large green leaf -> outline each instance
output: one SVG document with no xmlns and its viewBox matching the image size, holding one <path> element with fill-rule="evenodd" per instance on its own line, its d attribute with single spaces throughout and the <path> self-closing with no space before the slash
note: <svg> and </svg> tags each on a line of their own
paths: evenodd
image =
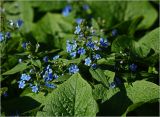
<svg viewBox="0 0 160 117">
<path fill-rule="evenodd" d="M 61 15 L 62 14 L 57 14 L 47 13 L 42 19 L 35 24 L 33 29 L 32 31 L 33 35 L 39 43 L 40 42 L 44 43 L 49 44 L 49 46 L 60 48 L 64 48 L 64 44 L 66 43 L 66 38 L 64 38 L 67 32 L 68 33 L 72 33 L 72 30 L 73 28 L 70 22 L 72 22 L 65 19 L 66 18 Z"/>
<path fill-rule="evenodd" d="M 92 95 L 92 89 L 90 85 L 78 74 L 74 74 L 71 78 L 59 86 L 57 89 L 47 96 L 45 104 L 45 107 L 44 107 L 42 112 L 38 111 L 37 116 L 96 116 L 97 110 L 97 105 Z"/>
<path fill-rule="evenodd" d="M 105 103 L 101 104 L 100 107 L 100 115 L 116 115 L 120 116 L 121 115 L 125 115 L 129 112 L 140 106 L 145 103 L 149 102 L 156 101 L 159 99 L 159 86 L 153 83 L 147 81 L 141 80 L 143 81 L 137 81 L 135 82 L 131 85 L 125 84 L 124 86 L 120 86 L 120 88 L 116 88 L 108 90 L 106 90 L 106 93 L 104 93 L 103 97 L 101 97 Z M 96 95 L 95 93 L 96 98 L 99 93 L 99 92 Z M 97 89 L 95 91 L 99 90 L 99 91 L 101 90 Z M 105 91 L 103 90 L 102 90 L 103 92 Z M 100 100 L 100 97 L 98 97 L 99 98 Z M 102 87 L 101 85 L 100 87 Z"/>
<path fill-rule="evenodd" d="M 107 28 L 111 28 L 114 25 L 119 23 L 123 21 L 125 21 L 139 17 L 143 16 L 142 17 L 144 18 L 140 24 L 139 23 L 138 29 L 146 29 L 153 25 L 158 16 L 157 12 L 156 11 L 152 5 L 147 1 L 115 1 L 117 2 L 111 1 L 94 1 L 88 0 L 88 3 L 93 11 L 95 17 L 101 17 L 105 19 L 106 21 L 106 26 Z"/>
<path fill-rule="evenodd" d="M 22 71 L 28 68 L 27 64 L 29 63 L 21 63 L 19 64 L 18 64 L 13 68 L 10 70 L 2 74 L 3 75 L 9 75 L 14 74 L 18 72 Z"/>
</svg>

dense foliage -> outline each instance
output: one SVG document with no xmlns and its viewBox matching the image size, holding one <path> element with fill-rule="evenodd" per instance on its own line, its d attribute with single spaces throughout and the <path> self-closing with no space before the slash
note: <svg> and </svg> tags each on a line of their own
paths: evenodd
<svg viewBox="0 0 160 117">
<path fill-rule="evenodd" d="M 0 9 L 1 14 L 0 47 L 1 52 L 0 56 L 1 62 L 1 73 L 0 77 L 1 83 L 1 115 L 4 116 L 124 116 L 128 115 L 137 116 L 158 116 L 159 114 L 159 55 L 159 31 L 158 22 L 159 14 L 158 12 L 159 2 L 155 1 L 92 1 L 88 0 L 62 1 L 58 0 L 48 1 L 24 1 L 20 0 L 8 1 L 3 0 Z"/>
</svg>

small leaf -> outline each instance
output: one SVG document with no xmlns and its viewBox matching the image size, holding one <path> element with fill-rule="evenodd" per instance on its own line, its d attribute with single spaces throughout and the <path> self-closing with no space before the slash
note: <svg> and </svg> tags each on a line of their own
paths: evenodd
<svg viewBox="0 0 160 117">
<path fill-rule="evenodd" d="M 32 60 L 31 63 L 36 66 L 40 68 L 41 68 L 41 61 L 39 60 Z"/>
<path fill-rule="evenodd" d="M 15 66 L 15 67 L 8 71 L 2 74 L 3 75 L 9 75 L 14 74 L 18 72 L 22 71 L 28 68 L 27 64 L 29 63 L 21 63 Z"/>
<path fill-rule="evenodd" d="M 93 78 L 100 82 L 105 86 L 108 88 L 109 87 L 109 83 L 108 80 L 105 75 L 103 70 L 99 69 L 93 70 L 94 69 L 89 69 L 90 72 Z"/>
</svg>

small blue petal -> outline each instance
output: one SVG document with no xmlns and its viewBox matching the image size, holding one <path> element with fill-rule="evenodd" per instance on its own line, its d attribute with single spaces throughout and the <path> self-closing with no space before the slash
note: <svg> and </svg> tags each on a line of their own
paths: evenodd
<svg viewBox="0 0 160 117">
<path fill-rule="evenodd" d="M 113 30 L 112 31 L 112 36 L 117 36 L 118 35 L 118 31 L 115 29 Z"/>
<path fill-rule="evenodd" d="M 89 57 L 85 59 L 85 65 L 90 66 L 92 61 L 91 60 Z"/>
<path fill-rule="evenodd" d="M 115 88 L 116 87 L 116 83 L 114 82 L 113 81 L 110 85 L 110 88 Z"/>
<path fill-rule="evenodd" d="M 78 26 L 80 25 L 76 26 L 76 30 L 75 30 L 74 34 L 79 34 L 81 30 L 80 26 Z"/>
<path fill-rule="evenodd" d="M 88 41 L 86 45 L 88 47 L 91 49 L 94 49 L 94 45 L 95 46 L 93 42 L 92 41 Z"/>
<path fill-rule="evenodd" d="M 69 68 L 69 73 L 74 74 L 78 72 L 79 72 L 79 70 L 78 66 L 73 64 L 73 66 L 72 64 Z"/>
<path fill-rule="evenodd" d="M 76 21 L 77 24 L 80 25 L 83 19 L 81 18 L 77 18 Z"/>
<path fill-rule="evenodd" d="M 17 23 L 17 27 L 20 28 L 22 26 L 23 22 L 21 19 L 18 19 L 16 25 Z"/>
<path fill-rule="evenodd" d="M 95 63 L 91 65 L 92 70 L 93 69 L 96 69 L 97 67 L 97 65 Z"/>
<path fill-rule="evenodd" d="M 6 37 L 8 40 L 11 36 L 10 32 L 6 32 Z"/>
<path fill-rule="evenodd" d="M 50 85 L 47 81 L 45 84 L 45 86 L 47 86 L 49 88 L 56 88 L 55 85 L 51 84 Z"/>
<path fill-rule="evenodd" d="M 137 65 L 136 64 L 132 64 L 129 66 L 131 71 L 135 72 L 137 69 Z"/>
<path fill-rule="evenodd" d="M 23 89 L 25 86 L 25 81 L 24 82 L 23 80 L 18 82 L 19 84 L 19 88 Z"/>
<path fill-rule="evenodd" d="M 62 13 L 64 17 L 65 15 L 65 17 L 68 16 L 72 9 L 73 8 L 69 5 L 68 5 L 63 9 Z"/>
<path fill-rule="evenodd" d="M 30 87 L 32 88 L 32 92 L 37 93 L 38 92 L 38 88 L 39 87 L 35 86 Z"/>
<path fill-rule="evenodd" d="M 94 55 L 93 54 L 93 59 L 97 60 L 101 58 L 102 57 L 98 54 Z"/>
<path fill-rule="evenodd" d="M 84 55 L 86 52 L 84 48 L 82 47 L 80 48 L 79 48 L 77 53 L 81 55 Z"/>
<path fill-rule="evenodd" d="M 27 44 L 28 43 L 24 42 L 23 41 L 22 46 L 25 50 L 27 46 Z"/>
<path fill-rule="evenodd" d="M 20 79 L 24 81 L 29 81 L 31 78 L 31 76 L 26 74 L 22 74 Z"/>
<path fill-rule="evenodd" d="M 44 62 L 48 62 L 48 57 L 46 55 L 43 59 Z"/>
<path fill-rule="evenodd" d="M 57 55 L 53 57 L 53 60 L 57 60 L 60 56 L 61 55 Z"/>
<path fill-rule="evenodd" d="M 86 4 L 84 4 L 83 7 L 84 10 L 88 10 L 89 8 L 90 7 Z"/>
<path fill-rule="evenodd" d="M 70 56 L 74 58 L 75 56 L 76 58 L 76 52 L 72 52 L 71 51 Z"/>
<path fill-rule="evenodd" d="M 100 45 L 105 47 L 109 46 L 108 40 L 106 39 L 100 38 Z"/>
<path fill-rule="evenodd" d="M 4 40 L 3 33 L 0 32 L 0 42 Z"/>
</svg>

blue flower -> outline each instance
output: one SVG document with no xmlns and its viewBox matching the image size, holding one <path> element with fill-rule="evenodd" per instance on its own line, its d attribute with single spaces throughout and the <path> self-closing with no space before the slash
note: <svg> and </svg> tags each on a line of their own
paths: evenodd
<svg viewBox="0 0 160 117">
<path fill-rule="evenodd" d="M 91 61 L 90 57 L 87 57 L 85 60 L 85 65 L 90 66 L 92 61 Z"/>
<path fill-rule="evenodd" d="M 116 83 L 114 82 L 110 83 L 110 87 L 109 85 L 110 88 L 115 88 L 116 87 Z"/>
<path fill-rule="evenodd" d="M 56 88 L 55 85 L 51 84 L 50 85 L 47 81 L 45 84 L 45 86 L 47 86 L 49 88 Z"/>
<path fill-rule="evenodd" d="M 24 42 L 23 41 L 22 46 L 25 50 L 27 46 L 27 44 L 28 43 Z"/>
<path fill-rule="evenodd" d="M 79 48 L 77 53 L 81 55 L 85 54 L 86 52 L 84 48 L 82 47 L 80 48 Z"/>
<path fill-rule="evenodd" d="M 44 62 L 48 62 L 48 57 L 46 55 L 43 59 Z"/>
<path fill-rule="evenodd" d="M 75 56 L 76 58 L 76 52 L 72 52 L 71 51 L 70 56 L 74 58 Z"/>
<path fill-rule="evenodd" d="M 115 77 L 116 84 L 121 84 L 121 80 L 117 77 Z"/>
<path fill-rule="evenodd" d="M 81 18 L 77 18 L 76 21 L 77 24 L 80 25 L 83 19 Z"/>
<path fill-rule="evenodd" d="M 11 36 L 10 32 L 6 32 L 6 35 L 5 35 L 8 40 Z"/>
<path fill-rule="evenodd" d="M 53 79 L 52 68 L 51 70 L 50 65 L 48 65 L 43 76 L 44 80 L 47 81 L 51 81 Z"/>
<path fill-rule="evenodd" d="M 92 41 L 88 41 L 86 45 L 88 47 L 91 49 L 94 49 L 94 43 Z"/>
<path fill-rule="evenodd" d="M 4 40 L 3 33 L 0 32 L 0 42 Z"/>
<path fill-rule="evenodd" d="M 53 60 L 57 60 L 60 56 L 61 55 L 57 55 L 53 57 Z"/>
<path fill-rule="evenodd" d="M 72 46 L 72 50 L 75 50 L 77 48 L 77 44 L 75 40 L 74 39 Z"/>
<path fill-rule="evenodd" d="M 63 16 L 68 16 L 72 9 L 73 8 L 69 5 L 67 5 L 63 10 L 62 12 Z"/>
<path fill-rule="evenodd" d="M 72 50 L 72 45 L 68 43 L 67 42 L 67 46 L 66 49 L 69 54 Z"/>
<path fill-rule="evenodd" d="M 112 36 L 117 36 L 118 35 L 118 31 L 115 29 L 113 30 L 112 31 Z"/>
<path fill-rule="evenodd" d="M 76 26 L 76 29 L 74 33 L 77 34 L 79 34 L 81 30 L 80 26 L 78 26 L 80 25 Z"/>
<path fill-rule="evenodd" d="M 131 71 L 135 72 L 137 69 L 137 65 L 135 64 L 131 64 L 129 67 Z"/>
<path fill-rule="evenodd" d="M 91 65 L 92 70 L 93 69 L 96 69 L 97 67 L 97 65 L 95 63 Z"/>
<path fill-rule="evenodd" d="M 108 40 L 106 38 L 106 40 L 102 38 L 100 38 L 100 45 L 105 47 L 108 46 L 109 46 Z"/>
<path fill-rule="evenodd" d="M 56 80 L 59 76 L 55 73 L 54 72 L 53 76 Z"/>
<path fill-rule="evenodd" d="M 89 8 L 90 7 L 86 4 L 84 4 L 83 7 L 84 10 L 88 10 Z"/>
<path fill-rule="evenodd" d="M 31 78 L 31 76 L 26 74 L 22 74 L 20 79 L 25 81 L 29 81 Z"/>
<path fill-rule="evenodd" d="M 69 69 L 69 73 L 74 74 L 80 71 L 79 70 L 79 69 L 77 65 L 74 64 L 70 66 Z"/>
<path fill-rule="evenodd" d="M 23 22 L 21 19 L 18 19 L 16 23 L 16 26 L 19 28 L 22 26 Z"/>
<path fill-rule="evenodd" d="M 38 86 L 35 85 L 35 86 L 30 87 L 32 88 L 32 92 L 37 93 L 38 91 Z"/>
<path fill-rule="evenodd" d="M 101 58 L 102 57 L 98 54 L 94 55 L 93 54 L 93 59 L 96 59 L 97 60 Z"/>
<path fill-rule="evenodd" d="M 72 43 L 67 40 L 67 42 L 66 46 L 67 44 L 66 49 L 68 53 L 69 53 L 73 51 L 75 51 L 76 47 L 77 49 L 77 45 L 76 41 L 73 41 Z"/>
<path fill-rule="evenodd" d="M 25 81 L 22 80 L 18 82 L 19 84 L 19 88 L 23 89 L 24 88 L 26 84 L 25 85 Z"/>
</svg>

